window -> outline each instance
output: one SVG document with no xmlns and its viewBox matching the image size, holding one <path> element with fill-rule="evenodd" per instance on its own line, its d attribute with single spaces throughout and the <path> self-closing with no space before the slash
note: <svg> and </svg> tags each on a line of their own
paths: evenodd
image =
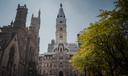
<svg viewBox="0 0 128 76">
<path fill-rule="evenodd" d="M 2 50 L 0 50 L 0 59 L 2 55 Z M 1 49 L 1 48 L 0 47 L 0 49 Z"/>
<path fill-rule="evenodd" d="M 62 61 L 59 65 L 59 67 L 63 67 Z"/>
<path fill-rule="evenodd" d="M 63 58 L 63 56 L 60 56 L 59 59 L 62 60 Z"/>
<path fill-rule="evenodd" d="M 10 69 L 11 69 L 14 61 L 15 49 L 16 48 L 12 47 L 11 46 L 9 54 L 9 58 L 7 68 Z"/>
<path fill-rule="evenodd" d="M 63 23 L 63 21 L 60 21 L 60 23 Z"/>
<path fill-rule="evenodd" d="M 62 48 L 60 48 L 60 52 L 62 52 Z"/>
<path fill-rule="evenodd" d="M 54 51 L 55 53 L 55 50 Z"/>
<path fill-rule="evenodd" d="M 63 36 L 60 36 L 60 38 L 63 38 Z"/>
<path fill-rule="evenodd" d="M 60 31 L 63 31 L 63 28 L 60 28 Z"/>
<path fill-rule="evenodd" d="M 59 16 L 56 17 L 59 18 Z"/>
</svg>

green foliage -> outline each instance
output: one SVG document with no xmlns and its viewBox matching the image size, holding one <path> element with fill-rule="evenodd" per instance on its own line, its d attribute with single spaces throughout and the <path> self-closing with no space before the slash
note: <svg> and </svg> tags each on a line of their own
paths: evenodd
<svg viewBox="0 0 128 76">
<path fill-rule="evenodd" d="M 106 76 L 110 75 L 113 76 L 128 75 L 128 68 L 127 70 L 128 64 L 128 35 L 126 34 L 128 30 L 128 28 L 125 27 L 128 26 L 128 0 L 118 0 L 114 3 L 116 3 L 116 7 L 114 10 L 110 11 L 105 10 L 101 10 L 101 14 L 99 16 L 101 19 L 97 22 L 92 24 L 81 33 L 79 38 L 78 40 L 81 45 L 76 55 L 73 56 L 71 60 L 72 65 L 77 69 L 83 71 L 87 70 L 88 71 L 95 74 L 95 72 L 104 71 Z"/>
</svg>

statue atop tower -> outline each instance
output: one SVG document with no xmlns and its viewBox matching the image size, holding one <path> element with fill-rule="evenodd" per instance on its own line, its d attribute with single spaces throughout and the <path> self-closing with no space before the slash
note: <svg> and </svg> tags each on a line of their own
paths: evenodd
<svg viewBox="0 0 128 76">
<path fill-rule="evenodd" d="M 32 30 L 38 37 L 39 33 L 40 25 L 41 21 L 40 23 L 40 17 L 41 13 L 39 9 L 38 16 L 36 17 L 35 18 L 34 14 L 32 14 L 31 21 L 30 30 Z"/>
</svg>

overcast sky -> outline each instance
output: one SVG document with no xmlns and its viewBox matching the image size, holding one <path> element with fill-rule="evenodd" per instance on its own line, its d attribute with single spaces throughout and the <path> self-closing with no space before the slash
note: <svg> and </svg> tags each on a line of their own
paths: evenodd
<svg viewBox="0 0 128 76">
<path fill-rule="evenodd" d="M 61 2 L 63 5 L 63 6 L 67 21 L 67 25 L 68 41 L 70 43 L 76 43 L 77 33 L 79 33 L 82 29 L 86 27 L 91 23 L 97 21 L 98 19 L 97 17 L 99 13 L 99 9 L 103 9 L 110 10 L 114 7 L 113 1 L 115 0 L 0 0 L 0 26 L 6 25 L 10 24 L 11 21 L 15 19 L 17 5 L 19 4 L 23 5 L 26 4 L 28 9 L 27 24 L 28 27 L 30 25 L 30 21 L 32 13 L 34 13 L 35 16 L 37 16 L 39 8 L 41 11 L 41 20 L 40 37 L 40 53 L 48 52 L 47 51 L 48 43 L 50 43 L 51 39 L 55 39 L 55 35 L 56 17 L 57 15 L 59 10 L 60 4 Z"/>
</svg>

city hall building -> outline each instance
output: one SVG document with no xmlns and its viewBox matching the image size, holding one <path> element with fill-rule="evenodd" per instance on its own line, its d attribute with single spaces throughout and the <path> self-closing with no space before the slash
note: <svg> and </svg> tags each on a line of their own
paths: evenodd
<svg viewBox="0 0 128 76">
<path fill-rule="evenodd" d="M 75 54 L 78 48 L 77 44 L 73 43 L 68 43 L 67 40 L 67 30 L 66 17 L 61 3 L 60 5 L 59 12 L 58 12 L 56 20 L 56 33 L 55 31 L 56 36 L 56 40 L 51 40 L 51 42 L 52 43 L 48 44 L 48 52 L 40 55 L 40 67 L 42 67 L 41 70 L 41 75 L 46 76 L 75 76 L 77 75 L 77 71 L 73 70 L 73 66 L 72 68 L 70 61 L 71 57 Z"/>
</svg>

